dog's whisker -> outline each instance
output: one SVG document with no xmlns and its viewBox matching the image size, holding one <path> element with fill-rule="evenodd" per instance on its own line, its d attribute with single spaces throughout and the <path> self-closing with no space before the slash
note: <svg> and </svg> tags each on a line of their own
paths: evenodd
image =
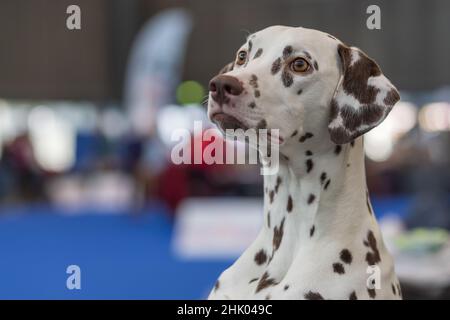
<svg viewBox="0 0 450 320">
<path fill-rule="evenodd" d="M 245 38 L 248 39 L 248 37 L 252 34 L 254 33 L 252 32 L 251 32 L 247 29 L 242 29 L 239 31 L 246 33 L 246 34 Z"/>
</svg>

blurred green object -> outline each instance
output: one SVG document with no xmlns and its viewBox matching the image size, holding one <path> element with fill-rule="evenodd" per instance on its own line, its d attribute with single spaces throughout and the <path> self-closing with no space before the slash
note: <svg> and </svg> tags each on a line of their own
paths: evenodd
<svg viewBox="0 0 450 320">
<path fill-rule="evenodd" d="M 401 251 L 406 251 L 419 253 L 428 252 L 433 252 L 437 251 L 444 245 L 449 241 L 449 235 L 447 231 L 443 229 L 433 229 L 417 228 L 399 236 L 395 241 L 396 244 Z"/>
<path fill-rule="evenodd" d="M 202 85 L 195 81 L 189 80 L 191 81 L 186 81 L 181 83 L 177 88 L 176 93 L 177 101 L 182 105 L 186 104 L 201 103 L 204 97 L 205 91 Z"/>
</svg>

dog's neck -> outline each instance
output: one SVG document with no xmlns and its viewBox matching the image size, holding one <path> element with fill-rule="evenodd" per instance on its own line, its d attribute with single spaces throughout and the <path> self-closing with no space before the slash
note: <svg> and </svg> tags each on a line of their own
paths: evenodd
<svg viewBox="0 0 450 320">
<path fill-rule="evenodd" d="M 264 176 L 264 203 L 265 227 L 271 231 L 276 228 L 292 229 L 297 237 L 296 241 L 301 243 L 304 238 L 320 240 L 331 239 L 338 241 L 342 238 L 348 239 L 351 234 L 359 229 L 367 219 L 372 219 L 373 215 L 367 192 L 362 138 L 358 138 L 355 142 L 339 146 L 322 144 L 319 149 L 314 149 L 312 141 L 310 147 L 306 141 L 302 146 L 302 151 L 293 149 L 280 156 L 279 170 L 277 174 Z"/>
</svg>

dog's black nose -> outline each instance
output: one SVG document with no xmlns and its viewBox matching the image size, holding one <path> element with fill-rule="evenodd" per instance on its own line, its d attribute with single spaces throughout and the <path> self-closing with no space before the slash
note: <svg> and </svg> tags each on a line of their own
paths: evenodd
<svg viewBox="0 0 450 320">
<path fill-rule="evenodd" d="M 232 76 L 224 75 L 218 75 L 211 80 L 209 84 L 209 88 L 212 97 L 217 103 L 222 104 L 228 102 L 230 96 L 237 96 L 241 94 L 244 89 L 240 81 L 236 78 Z"/>
</svg>

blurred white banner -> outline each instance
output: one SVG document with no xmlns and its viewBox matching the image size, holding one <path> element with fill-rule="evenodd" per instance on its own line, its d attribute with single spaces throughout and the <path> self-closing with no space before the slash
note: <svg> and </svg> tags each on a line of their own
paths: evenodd
<svg viewBox="0 0 450 320">
<path fill-rule="evenodd" d="M 233 259 L 238 257 L 251 243 L 256 237 L 261 226 L 263 213 L 263 203 L 261 199 L 235 198 L 192 198 L 183 202 L 178 209 L 173 240 L 174 248 L 176 255 L 183 258 L 212 259 Z"/>
</svg>

